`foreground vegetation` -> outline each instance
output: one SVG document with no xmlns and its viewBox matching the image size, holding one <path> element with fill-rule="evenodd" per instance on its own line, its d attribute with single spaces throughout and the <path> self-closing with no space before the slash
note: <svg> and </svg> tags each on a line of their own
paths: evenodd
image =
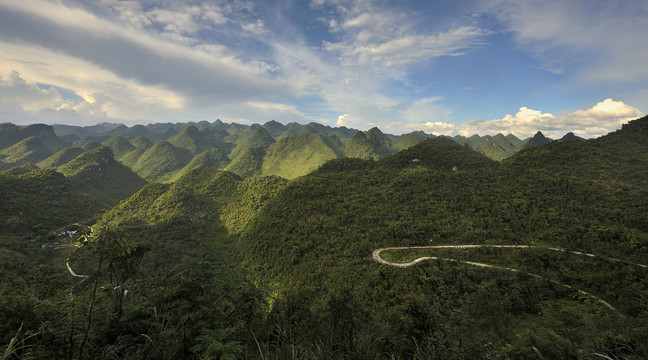
<svg viewBox="0 0 648 360">
<path fill-rule="evenodd" d="M 524 150 L 500 163 L 448 138 L 432 138 L 387 157 L 333 159 L 310 174 L 288 181 L 279 177 L 245 177 L 201 165 L 176 174 L 173 183 L 150 183 L 106 212 L 106 187 L 92 188 L 104 197 L 83 194 L 72 178 L 46 171 L 3 174 L 0 181 L 3 191 L 2 216 L 1 248 L 4 264 L 0 289 L 0 341 L 8 352 L 5 358 L 40 358 L 351 359 L 639 359 L 648 358 L 648 269 L 631 264 L 648 262 L 648 117 L 626 124 L 622 130 L 594 140 L 558 142 Z M 403 269 L 376 262 L 370 254 L 381 247 L 441 244 L 513 244 L 533 246 L 525 249 L 481 248 L 466 250 L 394 250 L 383 253 L 391 261 L 408 261 L 425 255 L 487 263 L 520 270 L 515 272 L 444 261 L 427 261 Z M 271 139 L 259 130 L 247 140 L 257 145 L 258 151 L 279 160 L 285 141 L 270 150 Z M 79 222 L 80 237 L 61 236 L 67 225 Z M 541 248 L 556 247 L 601 255 L 595 258 Z M 576 290 L 581 289 L 611 303 L 613 310 Z M 356 141 L 374 141 L 380 134 L 373 132 Z M 80 277 L 71 276 L 62 263 L 66 261 Z M 58 191 L 34 191 L 52 184 Z M 282 129 L 268 125 L 270 135 Z M 61 249 L 70 253 L 69 260 L 61 257 Z M 6 216 L 23 210 L 24 217 Z M 355 143 L 355 152 L 367 151 Z M 266 165 L 245 168 L 253 172 Z M 310 149 L 300 159 L 309 159 Z"/>
</svg>

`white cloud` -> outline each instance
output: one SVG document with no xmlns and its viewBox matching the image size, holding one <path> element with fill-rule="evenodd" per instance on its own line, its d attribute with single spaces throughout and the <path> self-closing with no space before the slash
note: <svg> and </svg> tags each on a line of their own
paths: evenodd
<svg viewBox="0 0 648 360">
<path fill-rule="evenodd" d="M 244 24 L 241 25 L 242 29 L 246 31 L 255 35 L 263 35 L 267 33 L 267 31 L 264 26 L 264 22 L 259 19 L 256 20 L 258 21 L 252 23 Z"/>
<path fill-rule="evenodd" d="M 555 115 L 526 107 L 521 107 L 515 115 L 507 114 L 502 119 L 484 120 L 475 119 L 459 123 L 452 123 L 445 116 L 450 110 L 434 103 L 439 99 L 430 99 L 423 99 L 405 108 L 403 115 L 412 109 L 416 109 L 416 116 L 404 117 L 408 121 L 396 121 L 386 122 L 379 127 L 385 131 L 395 133 L 401 133 L 421 130 L 427 133 L 452 136 L 459 135 L 468 137 L 476 134 L 480 135 L 513 134 L 521 138 L 531 137 L 538 131 L 542 131 L 544 135 L 556 139 L 561 137 L 568 132 L 573 132 L 577 135 L 587 138 L 597 137 L 619 129 L 622 124 L 643 116 L 641 111 L 620 101 L 606 99 L 587 109 L 573 111 Z M 425 109 L 432 104 L 432 109 Z"/>
<path fill-rule="evenodd" d="M 4 74 L 0 73 L 0 107 L 7 109 L 11 109 L 27 111 L 37 111 L 46 108 L 55 108 L 63 105 L 63 100 L 60 94 L 55 88 L 51 87 L 47 89 L 42 89 L 35 83 L 31 83 L 24 80 L 17 71 L 12 71 Z"/>
<path fill-rule="evenodd" d="M 571 131 L 583 137 L 595 137 L 600 136 L 620 128 L 622 124 L 642 116 L 642 112 L 638 109 L 619 101 L 615 101 L 611 99 L 605 99 L 592 107 L 592 108 L 565 113 L 556 116 L 537 110 L 533 110 L 526 107 L 521 107 L 515 116 L 508 114 L 501 119 L 496 119 L 487 121 L 481 120 L 470 120 L 462 124 L 458 129 L 457 133 L 466 136 L 477 134 L 484 135 L 488 134 L 493 135 L 499 133 L 512 133 L 519 137 L 528 137 L 541 130 L 545 136 L 556 138 L 562 137 L 566 133 Z"/>
<path fill-rule="evenodd" d="M 18 38 L 19 43 L 64 54 L 109 71 L 121 79 L 132 80 L 144 85 L 154 87 L 163 87 L 185 95 L 195 103 L 243 101 L 258 97 L 272 98 L 289 94 L 289 89 L 265 75 L 261 76 L 256 72 L 257 64 L 250 65 L 234 56 L 215 57 L 199 48 L 191 47 L 165 40 L 158 35 L 136 30 L 97 16 L 82 9 L 69 7 L 57 2 L 34 0 L 29 2 L 17 1 L 7 1 L 0 4 L 0 41 L 15 43 Z M 178 18 L 174 23 L 192 30 L 190 22 L 184 24 Z"/>
<path fill-rule="evenodd" d="M 456 56 L 464 54 L 468 49 L 478 43 L 480 38 L 487 34 L 484 30 L 469 26 L 464 26 L 434 35 L 424 35 L 416 34 L 397 37 L 381 42 L 366 42 L 359 38 L 356 42 L 333 43 L 325 42 L 324 47 L 327 51 L 339 54 L 341 63 L 347 65 L 358 65 L 375 64 L 385 66 L 393 66 L 428 60 L 434 58 L 444 56 Z"/>
<path fill-rule="evenodd" d="M 254 108 L 269 112 L 276 113 L 290 113 L 299 115 L 304 116 L 304 114 L 300 111 L 293 105 L 284 104 L 280 103 L 274 103 L 254 101 L 250 101 L 246 104 Z"/>
<path fill-rule="evenodd" d="M 339 115 L 336 122 L 336 126 L 340 127 L 343 126 L 349 126 L 350 121 L 349 114 L 341 114 L 343 115 Z"/>
<path fill-rule="evenodd" d="M 388 67 L 403 65 L 424 61 L 437 57 L 461 55 L 480 44 L 489 31 L 469 24 L 465 25 L 455 25 L 444 31 L 422 30 L 423 26 L 416 29 L 417 17 L 413 14 L 409 14 L 383 7 L 379 7 L 370 2 L 362 1 L 339 2 L 334 0 L 331 4 L 339 14 L 340 21 L 333 19 L 329 21 L 330 31 L 335 32 L 345 31 L 342 41 L 331 41 L 323 43 L 323 47 L 326 51 L 338 55 L 340 63 L 347 66 L 372 64 L 377 66 Z"/>
<path fill-rule="evenodd" d="M 48 84 L 73 91 L 75 95 L 88 102 L 96 102 L 96 96 L 103 96 L 108 97 L 103 106 L 109 117 L 126 119 L 146 117 L 146 112 L 156 109 L 175 109 L 184 107 L 187 101 L 183 96 L 162 87 L 148 86 L 131 79 L 122 79 L 111 72 L 80 59 L 38 47 L 13 44 L 0 42 L 0 47 L 4 50 L 6 57 L 0 57 L 0 69 L 13 69 L 25 82 L 33 84 Z M 39 109 L 50 108 L 55 109 L 63 105 L 59 103 L 48 106 L 40 106 L 36 104 L 22 107 L 26 109 Z M 32 101 L 32 97 L 25 97 L 23 101 Z"/>
<path fill-rule="evenodd" d="M 428 122 L 433 119 L 436 122 L 448 122 L 453 111 L 453 110 L 446 107 L 440 104 L 441 97 L 432 97 L 428 98 L 422 98 L 411 104 L 406 106 L 404 110 L 401 111 L 401 116 L 410 123 L 415 123 Z"/>
</svg>

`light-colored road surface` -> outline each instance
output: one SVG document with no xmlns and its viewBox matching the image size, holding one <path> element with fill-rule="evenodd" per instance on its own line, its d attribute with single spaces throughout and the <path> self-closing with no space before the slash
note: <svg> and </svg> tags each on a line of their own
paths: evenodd
<svg viewBox="0 0 648 360">
<path fill-rule="evenodd" d="M 467 249 L 483 247 L 498 248 L 533 248 L 546 249 L 554 251 L 566 252 L 577 255 L 595 258 L 602 258 L 608 260 L 622 262 L 645 268 L 647 268 L 647 265 L 634 263 L 608 257 L 598 256 L 591 254 L 567 250 L 559 248 L 519 245 L 432 245 L 428 246 L 405 246 L 380 248 L 374 251 L 372 255 L 374 260 L 382 264 L 403 268 L 411 266 L 424 261 L 431 260 L 447 261 L 468 264 L 474 266 L 491 268 L 515 272 L 522 272 L 516 269 L 488 264 L 448 258 L 434 257 L 420 257 L 410 262 L 402 263 L 391 262 L 384 259 L 380 256 L 382 251 L 395 250 L 435 249 Z M 614 307 L 605 301 L 596 296 L 582 290 L 574 288 L 581 293 L 596 300 L 610 309 L 616 311 Z M 536 274 L 526 273 L 529 275 L 541 279 L 545 279 L 554 284 L 567 288 L 573 288 L 572 286 L 548 279 Z"/>
<path fill-rule="evenodd" d="M 76 274 L 70 266 L 69 263 L 69 261 L 66 261 L 66 266 L 70 274 L 74 277 L 87 278 L 88 276 L 89 275 L 84 275 Z"/>
</svg>

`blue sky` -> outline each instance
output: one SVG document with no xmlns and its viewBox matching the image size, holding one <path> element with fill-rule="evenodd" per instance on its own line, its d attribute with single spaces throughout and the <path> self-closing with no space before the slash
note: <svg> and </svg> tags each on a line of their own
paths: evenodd
<svg viewBox="0 0 648 360">
<path fill-rule="evenodd" d="M 28 123 L 35 122 L 87 125 L 105 121 L 126 123 L 179 122 L 220 119 L 227 122 L 264 123 L 270 120 L 306 123 L 313 121 L 333 126 L 345 126 L 365 130 L 374 126 L 395 134 L 419 130 L 435 134 L 460 135 L 510 133 L 526 138 L 539 130 L 555 138 L 569 131 L 588 138 L 602 135 L 648 112 L 648 3 L 644 1 L 527 0 L 391 1 L 342 0 L 278 1 L 232 1 L 0 0 L 0 122 Z"/>
</svg>

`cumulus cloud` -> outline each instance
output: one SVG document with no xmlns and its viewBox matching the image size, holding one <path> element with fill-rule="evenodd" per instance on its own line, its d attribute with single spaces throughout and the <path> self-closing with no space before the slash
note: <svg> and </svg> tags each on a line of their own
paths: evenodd
<svg viewBox="0 0 648 360">
<path fill-rule="evenodd" d="M 344 126 L 348 126 L 350 122 L 350 118 L 349 114 L 341 114 L 343 115 L 339 115 L 336 122 L 336 126 L 340 127 Z"/>
<path fill-rule="evenodd" d="M 466 122 L 458 132 L 460 135 L 467 136 L 474 134 L 487 135 L 485 134 L 512 133 L 525 137 L 538 131 L 556 130 L 560 125 L 555 120 L 555 116 L 549 113 L 543 113 L 542 111 L 530 109 L 526 107 L 521 107 L 515 115 L 507 114 L 501 119 L 496 119 L 488 121 L 480 120 L 470 120 Z"/>
<path fill-rule="evenodd" d="M 35 83 L 28 82 L 22 78 L 18 72 L 11 71 L 0 75 L 0 107 L 7 109 L 11 109 L 27 111 L 37 111 L 46 108 L 55 108 L 59 107 L 63 104 L 63 100 L 57 89 L 53 87 L 43 89 Z"/>
<path fill-rule="evenodd" d="M 0 104 L 2 121 L 8 121 L 18 124 L 25 124 L 37 122 L 42 123 L 53 123 L 62 122 L 70 124 L 81 124 L 90 121 L 94 123 L 110 120 L 104 107 L 109 99 L 102 94 L 92 94 L 89 101 L 74 101 L 64 98 L 56 87 L 42 87 L 35 83 L 26 80 L 16 71 L 0 74 Z"/>
<path fill-rule="evenodd" d="M 644 115 L 640 110 L 622 102 L 606 99 L 587 109 L 573 111 L 555 115 L 526 107 L 521 107 L 515 115 L 507 114 L 501 119 L 483 120 L 474 119 L 459 123 L 455 123 L 444 120 L 444 114 L 452 111 L 443 107 L 434 109 L 426 114 L 425 107 L 431 104 L 436 106 L 435 99 L 422 99 L 419 105 L 423 105 L 422 112 L 415 117 L 411 117 L 406 121 L 395 121 L 387 122 L 381 126 L 382 129 L 396 133 L 401 133 L 419 130 L 432 134 L 449 136 L 460 135 L 468 137 L 476 134 L 480 135 L 513 134 L 521 138 L 531 137 L 538 131 L 542 131 L 544 135 L 553 138 L 559 138 L 568 132 L 572 132 L 579 136 L 587 138 L 597 137 L 619 129 L 623 124 Z M 410 108 L 415 107 L 413 103 Z M 403 112 L 408 112 L 409 108 Z"/>
<path fill-rule="evenodd" d="M 519 137 L 528 137 L 541 130 L 545 136 L 556 138 L 562 137 L 566 133 L 571 131 L 580 136 L 588 138 L 600 136 L 620 128 L 622 124 L 644 115 L 639 109 L 626 104 L 621 101 L 615 101 L 611 99 L 605 99 L 588 109 L 578 110 L 558 115 L 554 115 L 537 110 L 533 110 L 522 106 L 515 115 L 508 114 L 501 119 L 486 120 L 469 120 L 458 127 L 456 133 L 466 136 L 477 134 L 484 135 L 488 134 L 493 135 L 499 133 L 512 133 Z"/>
</svg>

